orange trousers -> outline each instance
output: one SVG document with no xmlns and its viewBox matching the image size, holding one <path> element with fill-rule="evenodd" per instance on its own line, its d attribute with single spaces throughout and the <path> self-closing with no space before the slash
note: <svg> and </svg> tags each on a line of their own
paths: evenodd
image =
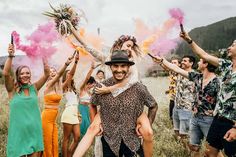
<svg viewBox="0 0 236 157">
<path fill-rule="evenodd" d="M 56 119 L 58 112 L 58 110 L 56 109 L 44 109 L 42 113 L 42 124 L 43 130 L 44 144 L 44 148 L 43 157 L 58 157 L 58 131 L 56 123 Z"/>
</svg>

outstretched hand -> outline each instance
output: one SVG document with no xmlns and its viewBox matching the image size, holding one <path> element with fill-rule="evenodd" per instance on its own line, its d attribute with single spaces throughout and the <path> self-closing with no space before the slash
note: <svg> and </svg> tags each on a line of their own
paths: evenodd
<svg viewBox="0 0 236 157">
<path fill-rule="evenodd" d="M 155 58 L 152 58 L 154 62 L 159 63 L 163 60 L 162 59 L 160 56 L 155 56 Z"/>
<path fill-rule="evenodd" d="M 186 42 L 190 42 L 192 40 L 190 36 L 189 37 L 188 33 L 184 32 L 180 32 L 180 37 L 183 38 Z"/>
</svg>

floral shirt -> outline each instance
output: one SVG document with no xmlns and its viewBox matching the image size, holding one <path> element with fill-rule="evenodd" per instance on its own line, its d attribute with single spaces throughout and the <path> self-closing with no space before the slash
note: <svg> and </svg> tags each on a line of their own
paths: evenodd
<svg viewBox="0 0 236 157">
<path fill-rule="evenodd" d="M 181 109 L 193 110 L 192 109 L 192 107 L 195 100 L 195 95 L 196 95 L 195 91 L 194 82 L 193 82 L 188 79 L 184 77 L 179 75 L 177 80 L 176 93 L 175 102 L 176 108 Z"/>
<path fill-rule="evenodd" d="M 171 72 L 169 76 L 169 78 L 170 82 L 168 91 L 167 91 L 170 97 L 170 100 L 175 100 L 176 90 L 177 76 L 177 74 L 172 72 Z"/>
<path fill-rule="evenodd" d="M 221 73 L 221 86 L 218 98 L 217 105 L 217 111 L 219 115 L 224 117 L 235 122 L 236 120 L 236 71 L 233 72 L 232 70 L 232 66 L 233 66 L 231 61 L 223 59 L 220 59 L 219 64 L 219 70 Z"/>
<path fill-rule="evenodd" d="M 99 105 L 100 107 L 101 118 L 103 129 L 103 136 L 113 152 L 118 156 L 121 142 L 123 140 L 125 144 L 131 151 L 136 152 L 140 147 L 140 140 L 136 134 L 135 127 L 136 129 L 136 121 L 143 111 L 145 105 L 148 107 L 153 107 L 157 105 L 155 100 L 144 85 L 138 82 L 120 94 L 116 97 L 113 97 L 112 93 L 100 95 L 94 93 L 91 98 L 91 103 L 94 105 Z M 115 84 L 113 77 L 104 81 L 103 84 L 107 86 L 111 86 Z"/>
<path fill-rule="evenodd" d="M 195 83 L 195 87 L 196 95 L 193 107 L 193 111 L 195 115 L 199 115 L 212 116 L 216 105 L 217 96 L 220 89 L 220 82 L 219 78 L 216 77 L 211 80 L 204 88 L 202 88 L 203 84 L 203 74 L 195 72 L 189 72 L 188 76 L 190 81 L 192 81 Z"/>
</svg>

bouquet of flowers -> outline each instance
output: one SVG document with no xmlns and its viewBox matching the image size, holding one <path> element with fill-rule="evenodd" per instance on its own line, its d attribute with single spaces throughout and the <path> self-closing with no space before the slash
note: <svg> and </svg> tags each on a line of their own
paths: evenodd
<svg viewBox="0 0 236 157">
<path fill-rule="evenodd" d="M 49 4 L 53 12 L 51 12 L 47 11 L 43 13 L 45 15 L 49 17 L 53 18 L 56 24 L 56 28 L 59 33 L 63 36 L 66 35 L 71 34 L 71 27 L 74 27 L 76 29 L 77 25 L 78 26 L 81 19 L 83 16 L 86 19 L 81 9 L 81 14 L 76 13 L 71 6 L 61 4 L 59 8 L 57 9 L 56 9 L 50 4 Z"/>
</svg>

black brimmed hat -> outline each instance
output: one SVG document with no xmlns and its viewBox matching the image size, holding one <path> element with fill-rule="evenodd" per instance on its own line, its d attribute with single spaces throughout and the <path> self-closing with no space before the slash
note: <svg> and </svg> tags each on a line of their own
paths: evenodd
<svg viewBox="0 0 236 157">
<path fill-rule="evenodd" d="M 117 50 L 113 52 L 112 53 L 111 60 L 104 63 L 107 65 L 111 65 L 115 63 L 126 63 L 130 65 L 134 65 L 135 63 L 129 60 L 128 53 L 125 51 L 121 50 Z"/>
</svg>

